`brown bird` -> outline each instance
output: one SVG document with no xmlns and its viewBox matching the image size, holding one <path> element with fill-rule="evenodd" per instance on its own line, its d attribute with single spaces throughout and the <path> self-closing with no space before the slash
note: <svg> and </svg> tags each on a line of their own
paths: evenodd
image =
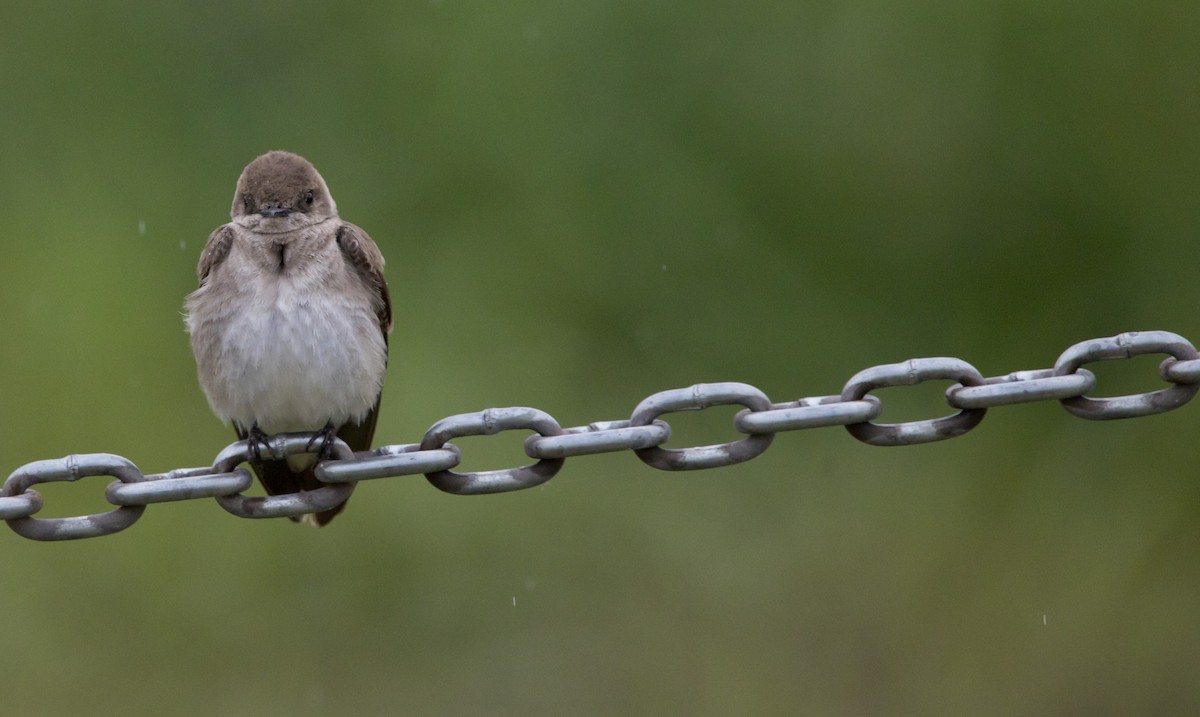
<svg viewBox="0 0 1200 717">
<path fill-rule="evenodd" d="M 274 151 L 254 159 L 240 174 L 231 209 L 231 222 L 216 229 L 208 239 L 198 263 L 199 288 L 186 298 L 186 322 L 202 388 L 215 414 L 226 422 L 232 421 L 239 437 L 252 441 L 251 464 L 268 494 L 277 495 L 321 488 L 312 470 L 317 458 L 308 454 L 273 460 L 257 451 L 269 435 L 284 432 L 318 432 L 317 443 L 326 446 L 334 433 L 357 452 L 371 447 L 387 360 L 392 313 L 382 254 L 372 239 L 360 228 L 339 218 L 335 203 L 322 177 L 306 159 L 288 152 Z M 329 522 L 345 504 L 304 517 L 319 527 Z"/>
</svg>

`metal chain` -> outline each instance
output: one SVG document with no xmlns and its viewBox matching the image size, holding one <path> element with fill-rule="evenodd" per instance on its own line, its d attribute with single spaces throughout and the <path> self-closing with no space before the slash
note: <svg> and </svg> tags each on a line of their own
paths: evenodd
<svg viewBox="0 0 1200 717">
<path fill-rule="evenodd" d="M 315 474 L 325 487 L 301 493 L 261 497 L 241 495 L 252 485 L 252 474 L 242 466 L 249 458 L 247 441 L 232 443 L 220 452 L 210 467 L 180 469 L 146 476 L 128 459 L 110 454 L 87 454 L 30 463 L 11 473 L 0 491 L 0 516 L 18 535 L 37 540 L 61 540 L 100 536 L 124 530 L 138 520 L 148 504 L 213 497 L 228 513 L 247 518 L 293 516 L 328 509 L 344 501 L 357 481 L 422 474 L 438 489 L 460 495 L 506 492 L 540 485 L 557 475 L 567 458 L 630 450 L 651 467 L 671 471 L 713 468 L 749 461 L 767 450 L 777 433 L 830 426 L 844 426 L 856 438 L 871 445 L 890 446 L 924 443 L 961 436 L 979 424 L 990 407 L 1057 399 L 1071 414 L 1094 421 L 1161 414 L 1188 403 L 1200 389 L 1200 353 L 1184 338 L 1166 331 L 1147 331 L 1076 343 L 1061 354 L 1053 368 L 1018 371 L 988 379 L 967 362 L 956 358 L 923 358 L 868 368 L 854 375 L 838 394 L 773 404 L 761 390 L 743 383 L 710 383 L 656 393 L 639 403 L 628 420 L 604 421 L 564 429 L 551 415 L 532 407 L 498 408 L 447 417 L 432 425 L 419 443 L 387 446 L 355 454 L 340 440 L 334 442 L 334 457 L 317 464 Z M 1096 361 L 1126 359 L 1145 354 L 1167 354 L 1158 374 L 1170 386 L 1151 392 L 1108 398 L 1088 398 L 1097 378 L 1082 366 Z M 870 392 L 880 388 L 913 385 L 932 380 L 956 381 L 946 392 L 947 403 L 958 412 L 944 417 L 893 424 L 876 424 L 884 403 Z M 55 519 L 38 519 L 44 501 L 32 485 L 56 481 L 74 481 L 93 475 L 117 479 L 106 488 L 106 499 L 117 508 L 106 513 Z M 535 432 L 524 443 L 525 453 L 536 462 L 515 468 L 463 473 L 453 471 L 462 458 L 452 439 L 515 430 Z M 671 426 L 661 417 L 677 411 L 696 411 L 723 405 L 743 405 L 732 422 L 742 438 L 718 445 L 662 448 L 671 435 Z M 312 433 L 291 433 L 269 437 L 266 447 L 275 458 L 309 451 Z"/>
</svg>

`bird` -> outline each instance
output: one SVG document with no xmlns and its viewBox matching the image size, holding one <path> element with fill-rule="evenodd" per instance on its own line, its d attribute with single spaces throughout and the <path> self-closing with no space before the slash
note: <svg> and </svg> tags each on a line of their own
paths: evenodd
<svg viewBox="0 0 1200 717">
<path fill-rule="evenodd" d="M 313 470 L 318 457 L 326 457 L 334 434 L 355 451 L 369 450 L 376 425 L 388 355 L 388 336 L 392 328 L 392 305 L 381 251 L 365 230 L 341 219 L 325 180 L 307 159 L 287 151 L 271 151 L 252 160 L 239 175 L 228 222 L 210 233 L 196 266 L 199 287 L 185 299 L 185 322 L 202 389 L 213 412 L 225 423 L 232 423 L 239 439 L 249 441 L 249 462 L 268 495 L 280 495 L 321 488 Z M 269 436 L 284 432 L 312 432 L 320 449 L 314 454 L 273 458 L 261 450 Z M 327 524 L 344 508 L 345 503 L 302 517 L 317 527 Z"/>
</svg>

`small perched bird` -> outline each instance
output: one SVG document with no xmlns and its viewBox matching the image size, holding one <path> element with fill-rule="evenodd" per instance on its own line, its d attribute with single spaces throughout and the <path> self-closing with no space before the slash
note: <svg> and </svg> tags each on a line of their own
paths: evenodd
<svg viewBox="0 0 1200 717">
<path fill-rule="evenodd" d="M 340 219 L 326 183 L 310 162 L 295 154 L 274 150 L 255 159 L 241 172 L 232 204 L 231 222 L 216 229 L 207 240 L 197 267 L 199 288 L 186 298 L 186 324 L 197 365 L 200 384 L 214 413 L 224 421 L 232 421 L 240 439 L 252 441 L 251 464 L 268 494 L 275 495 L 320 488 L 313 472 L 316 457 L 300 455 L 281 460 L 258 454 L 267 436 L 283 432 L 318 432 L 325 446 L 334 433 L 357 452 L 371 447 L 388 354 L 387 336 L 392 326 L 390 296 L 383 272 L 384 259 L 376 244 L 361 228 Z M 318 526 L 328 523 L 345 504 L 305 517 Z"/>
</svg>

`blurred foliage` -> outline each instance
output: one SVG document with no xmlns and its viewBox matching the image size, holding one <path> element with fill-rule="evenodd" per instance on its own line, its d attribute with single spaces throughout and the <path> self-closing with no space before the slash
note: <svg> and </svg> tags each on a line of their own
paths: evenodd
<svg viewBox="0 0 1200 717">
<path fill-rule="evenodd" d="M 990 374 L 1048 366 L 1071 342 L 1133 329 L 1168 329 L 1196 339 L 1200 148 L 1200 5 L 1173 3 L 506 2 L 282 3 L 11 3 L 0 7 L 0 216 L 3 226 L 0 446 L 7 466 L 84 451 L 125 454 L 147 471 L 207 463 L 233 436 L 211 416 L 197 385 L 179 313 L 203 239 L 224 220 L 238 172 L 256 154 L 282 147 L 308 156 L 329 181 L 343 216 L 365 228 L 384 248 L 398 316 L 378 441 L 412 442 L 439 417 L 496 405 L 537 405 L 569 425 L 626 416 L 645 394 L 701 381 L 746 380 L 778 400 L 836 392 L 857 369 L 917 356 L 958 355 Z M 103 539 L 44 545 L 9 536 L 0 552 L 0 609 L 7 617 L 0 665 L 24 678 L 4 691 L 9 714 L 572 714 L 1182 714 L 1200 710 L 1195 664 L 1200 657 L 1200 506 L 1195 407 L 1152 419 L 1093 425 L 1044 404 L 996 410 L 970 437 L 925 447 L 873 450 L 832 429 L 780 436 L 766 456 L 744 466 L 687 475 L 658 474 L 627 455 L 577 459 L 543 489 L 477 499 L 441 495 L 418 478 L 362 485 L 346 514 L 326 530 L 233 519 L 209 501 L 152 507 L 132 530 Z M 46 487 L 47 516 L 103 510 L 102 482 Z M 729 411 L 673 417 L 676 445 L 727 440 Z M 1097 369 L 1107 393 L 1157 388 L 1151 358 Z M 521 461 L 518 437 L 463 440 L 470 469 Z M 886 391 L 889 419 L 940 412 L 937 387 Z"/>
</svg>

